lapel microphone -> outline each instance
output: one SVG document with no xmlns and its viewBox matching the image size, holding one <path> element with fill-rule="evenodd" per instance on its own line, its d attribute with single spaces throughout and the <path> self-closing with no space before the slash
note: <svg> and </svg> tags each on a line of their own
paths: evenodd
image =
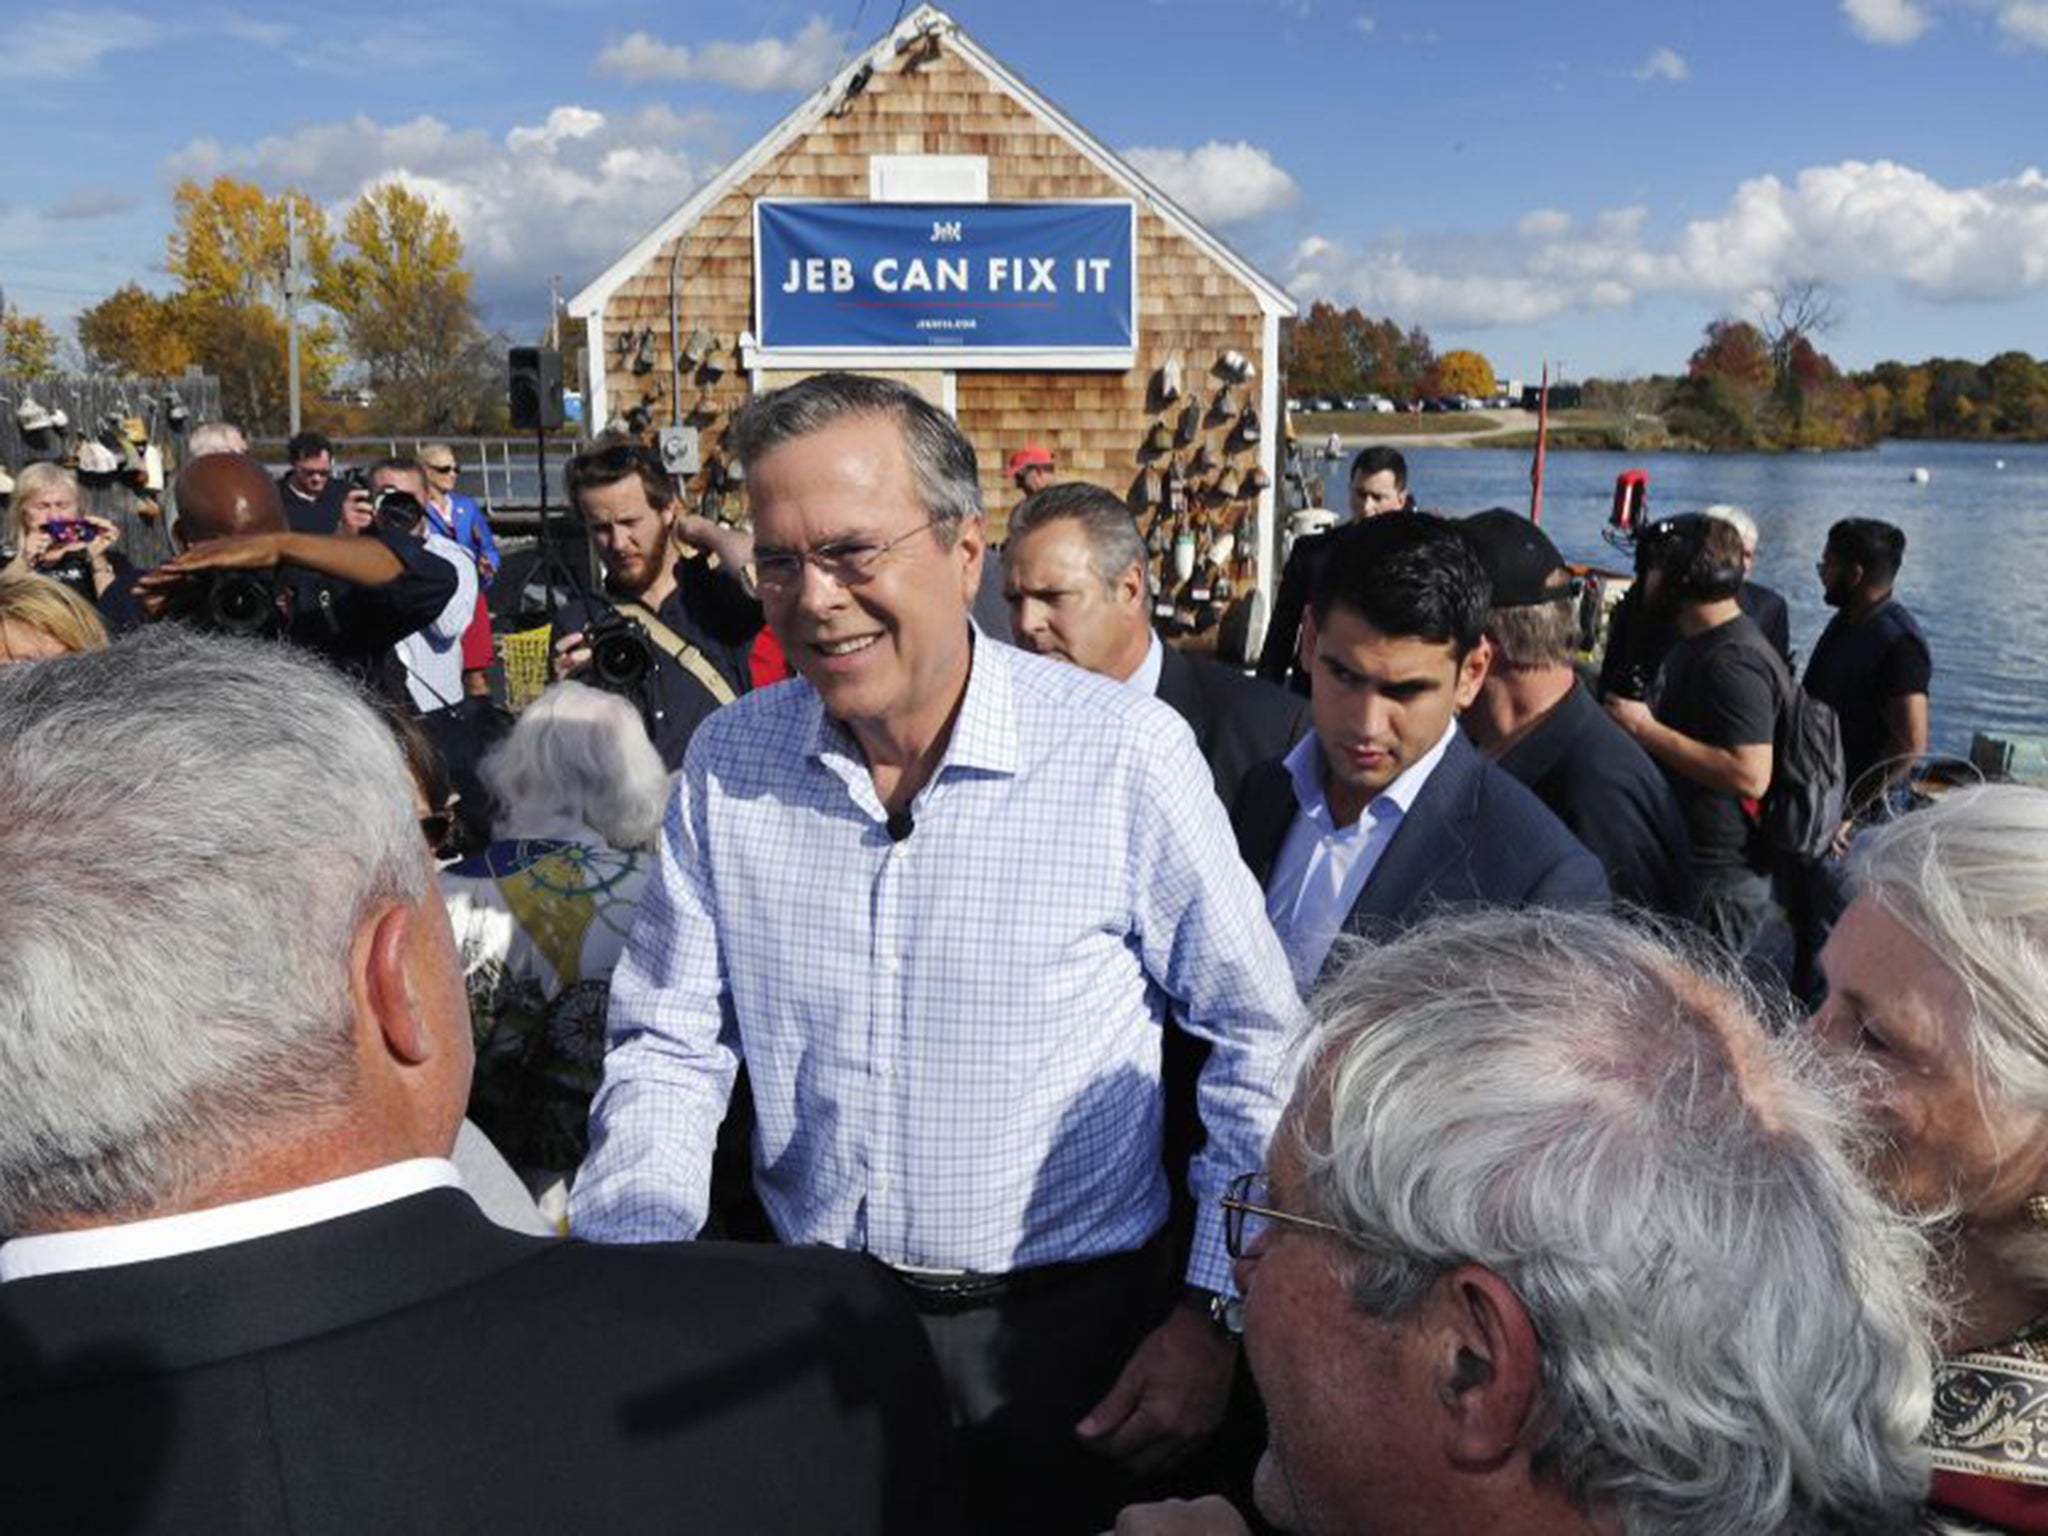
<svg viewBox="0 0 2048 1536">
<path fill-rule="evenodd" d="M 892 812 L 887 816 L 885 824 L 887 833 L 893 844 L 901 844 L 909 838 L 914 830 L 914 818 L 908 808 Z"/>
</svg>

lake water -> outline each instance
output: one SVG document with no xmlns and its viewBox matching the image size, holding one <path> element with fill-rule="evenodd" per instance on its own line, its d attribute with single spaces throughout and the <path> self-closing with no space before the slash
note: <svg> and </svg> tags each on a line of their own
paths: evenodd
<svg viewBox="0 0 2048 1536">
<path fill-rule="evenodd" d="M 1601 539 L 1617 473 L 1632 468 L 1647 472 L 1651 515 L 1664 517 L 1720 501 L 1748 508 L 1762 532 L 1754 578 L 1782 593 L 1790 605 L 1792 637 L 1801 664 L 1829 618 L 1814 570 L 1831 523 L 1846 516 L 1874 516 L 1902 527 L 1909 539 L 1897 591 L 1927 632 L 1935 667 L 1930 699 L 1932 748 L 1966 755 L 1973 730 L 2048 732 L 2048 451 L 2048 445 L 1886 444 L 1874 451 L 1848 454 L 1717 455 L 1554 452 L 1547 457 L 1544 526 L 1566 557 L 1624 570 L 1628 560 Z M 1413 493 L 1422 506 L 1462 513 L 1500 505 L 1527 512 L 1529 456 L 1517 451 L 1405 447 Z M 1346 504 L 1341 463 L 1326 481 L 1326 504 L 1341 513 Z M 1912 484 L 1910 471 L 1925 466 L 1929 483 Z"/>
</svg>

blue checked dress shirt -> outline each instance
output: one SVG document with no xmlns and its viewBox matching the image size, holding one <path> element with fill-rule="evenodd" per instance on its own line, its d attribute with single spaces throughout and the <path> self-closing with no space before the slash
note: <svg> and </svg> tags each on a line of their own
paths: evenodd
<svg viewBox="0 0 2048 1536">
<path fill-rule="evenodd" d="M 1135 1249 L 1162 1225 L 1168 1200 L 1160 1159 L 1162 1019 L 1172 1007 L 1186 1028 L 1214 1043 L 1198 1098 L 1209 1142 L 1191 1172 L 1199 1216 L 1188 1279 L 1211 1290 L 1231 1289 L 1216 1198 L 1232 1172 L 1260 1167 L 1286 1094 L 1285 1056 L 1305 1023 L 1284 957 L 1190 731 L 1172 709 L 1080 668 L 1033 657 L 976 635 L 969 685 L 942 763 L 912 804 L 913 832 L 893 843 L 861 751 L 802 679 L 750 694 L 710 717 L 692 741 L 665 826 L 659 863 L 611 988 L 604 1081 L 592 1107 L 591 1148 L 571 1197 L 572 1231 L 603 1242 L 691 1238 L 705 1219 L 712 1149 L 740 1056 L 748 1062 L 757 1113 L 754 1164 L 760 1196 L 783 1239 L 868 1251 L 893 1264 L 993 1273 Z"/>
</svg>

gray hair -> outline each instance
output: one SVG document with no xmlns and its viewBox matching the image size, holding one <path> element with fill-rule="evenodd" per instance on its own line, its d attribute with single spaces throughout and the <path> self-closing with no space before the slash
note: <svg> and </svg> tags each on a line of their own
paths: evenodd
<svg viewBox="0 0 2048 1536">
<path fill-rule="evenodd" d="M 1970 999 L 1972 1016 L 1967 1034 L 1979 1106 L 1994 1136 L 2006 1120 L 1999 1106 L 2014 1104 L 2048 1115 L 2048 791 L 2006 783 L 1951 790 L 1935 803 L 1860 833 L 1851 850 L 1857 888 L 1899 921 L 1957 979 Z M 2048 1233 L 2019 1233 L 2019 1249 L 2007 1254 L 2048 1283 Z"/>
<path fill-rule="evenodd" d="M 1847 1095 L 1828 1090 L 1825 1062 L 1796 1035 L 1767 1035 L 1720 961 L 1703 969 L 1653 937 L 1599 916 L 1529 911 L 1453 916 L 1360 956 L 1319 996 L 1310 1067 L 1284 1131 L 1299 1141 L 1311 1205 L 1347 1235 L 1347 1280 L 1358 1305 L 1375 1317 L 1402 1314 L 1453 1266 L 1483 1264 L 1513 1286 L 1544 1351 L 1535 1467 L 1584 1507 L 1614 1509 L 1628 1533 L 1908 1531 L 1929 1470 L 1917 1440 L 1931 1406 L 1928 1247 L 1915 1226 L 1880 1201 L 1856 1170 Z"/>
<path fill-rule="evenodd" d="M 1578 632 L 1577 603 L 1574 597 L 1567 596 L 1548 602 L 1491 609 L 1486 625 L 1486 634 L 1493 640 L 1501 667 L 1513 669 L 1529 669 L 1571 664 Z"/>
<path fill-rule="evenodd" d="M 749 470 L 777 448 L 856 416 L 880 416 L 894 421 L 899 428 L 919 498 L 941 545 L 950 548 L 965 520 L 981 516 L 983 507 L 976 454 L 956 422 L 908 386 L 887 378 L 828 371 L 766 393 L 749 402 L 734 417 L 727 437 L 737 458 Z"/>
<path fill-rule="evenodd" d="M 239 427 L 228 421 L 209 421 L 193 428 L 187 440 L 187 459 L 195 458 L 216 453 L 247 454 L 247 439 Z"/>
<path fill-rule="evenodd" d="M 399 747 L 375 710 L 339 675 L 283 645 L 209 638 L 163 624 L 103 650 L 0 671 L 0 861 L 11 887 L 0 909 L 0 1232 L 23 1232 L 71 1217 L 130 1217 L 159 1208 L 243 1156 L 344 1110 L 356 1079 L 349 972 L 352 937 L 363 919 L 386 903 L 418 901 L 430 888 L 428 864 Z"/>
<path fill-rule="evenodd" d="M 1740 536 L 1745 553 L 1753 556 L 1758 546 L 1760 529 L 1751 514 L 1741 507 L 1727 504 L 1715 504 L 1701 509 L 1702 516 L 1722 522 L 1734 528 Z"/>
<path fill-rule="evenodd" d="M 620 697 L 570 680 L 551 685 L 520 717 L 510 734 L 490 750 L 479 766 L 480 777 L 496 803 L 494 822 L 497 836 L 514 836 L 544 820 L 567 818 L 582 822 L 612 848 L 650 848 L 660 827 L 670 780 L 635 708 Z"/>
<path fill-rule="evenodd" d="M 1089 544 L 1092 571 L 1106 590 L 1135 564 L 1149 577 L 1148 548 L 1127 505 L 1110 491 L 1090 483 L 1077 481 L 1054 484 L 1026 498 L 1012 513 L 1007 526 L 1006 546 L 1036 529 L 1058 521 L 1076 523 Z"/>
</svg>

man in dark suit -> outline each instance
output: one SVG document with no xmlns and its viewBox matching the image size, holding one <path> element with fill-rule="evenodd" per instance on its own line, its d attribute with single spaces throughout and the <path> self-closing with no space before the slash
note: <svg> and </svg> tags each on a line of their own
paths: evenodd
<svg viewBox="0 0 2048 1536">
<path fill-rule="evenodd" d="M 927 1531 L 944 1481 L 934 1371 L 916 1320 L 890 1283 L 853 1256 L 691 1246 L 604 1249 L 501 1231 L 484 1220 L 446 1159 L 467 1097 L 472 1055 L 462 974 L 396 742 L 346 682 L 288 648 L 208 639 L 165 625 L 109 651 L 6 669 L 0 690 L 0 861 L 27 898 L 0 913 L 0 1265 L 0 1522 L 10 1531 Z M 80 810 L 79 786 L 110 773 L 124 790 Z"/>
<path fill-rule="evenodd" d="M 1503 508 L 1466 517 L 1463 524 L 1489 575 L 1493 599 L 1485 637 L 1489 654 L 1486 678 L 1460 725 L 1484 754 L 1535 792 L 1603 865 L 1616 899 L 1659 915 L 1682 918 L 1691 912 L 1686 824 L 1662 771 L 1595 702 L 1572 665 L 1578 606 L 1567 566 L 1547 535 L 1526 516 Z"/>
<path fill-rule="evenodd" d="M 1228 807 L 1249 768 L 1291 746 L 1307 728 L 1307 710 L 1285 691 L 1162 643 L 1148 620 L 1148 563 L 1145 543 L 1127 507 L 1113 493 L 1091 484 L 1067 481 L 1031 495 L 1012 516 L 1003 555 L 1004 590 L 1010 605 L 1013 643 L 1038 654 L 1054 656 L 1153 694 L 1185 718 L 1213 774 L 1218 795 Z"/>
<path fill-rule="evenodd" d="M 1317 980 L 1340 933 L 1385 937 L 1439 908 L 1471 905 L 1601 906 L 1608 900 L 1609 886 L 1597 861 L 1526 788 L 1480 755 L 1457 729 L 1455 714 L 1472 703 L 1485 677 L 1486 654 L 1480 643 L 1489 613 L 1490 584 L 1469 539 L 1457 524 L 1423 514 L 1399 512 L 1348 529 L 1320 571 L 1303 629 L 1302 659 L 1312 681 L 1313 736 L 1247 776 L 1233 812 L 1241 852 L 1267 891 L 1267 909 L 1304 991 Z"/>
<path fill-rule="evenodd" d="M 1320 569 L 1336 546 L 1341 528 L 1299 539 L 1288 553 L 1256 671 L 1257 676 L 1305 696 L 1310 692 L 1308 673 L 1299 664 L 1299 635 Z M 1348 479 L 1348 511 L 1352 523 L 1414 507 L 1404 455 L 1391 446 L 1377 445 L 1362 449 L 1351 464 Z"/>
</svg>

